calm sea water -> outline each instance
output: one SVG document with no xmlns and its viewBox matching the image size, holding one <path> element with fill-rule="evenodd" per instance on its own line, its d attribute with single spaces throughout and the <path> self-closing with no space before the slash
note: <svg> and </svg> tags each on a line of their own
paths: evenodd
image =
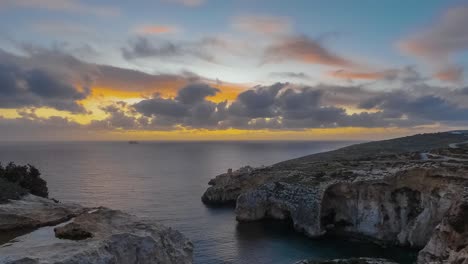
<svg viewBox="0 0 468 264">
<path fill-rule="evenodd" d="M 385 249 L 369 244 L 337 240 L 313 240 L 295 232 L 287 224 L 275 222 L 237 223 L 232 208 L 207 208 L 201 202 L 200 198 L 207 186 L 207 182 L 216 175 L 224 172 L 229 168 L 237 168 L 244 165 L 261 166 L 309 154 L 334 149 L 351 143 L 343 142 L 141 142 L 137 145 L 124 142 L 70 142 L 68 143 L 0 143 L 0 159 L 2 163 L 13 161 L 19 164 L 29 163 L 38 167 L 48 182 L 51 196 L 60 200 L 77 202 L 87 206 L 96 206 L 100 205 L 123 210 L 145 217 L 152 217 L 179 230 L 191 239 L 195 246 L 195 263 L 201 264 L 220 263 L 236 263 L 240 264 L 255 263 L 289 263 L 306 258 L 319 259 L 358 256 L 375 256 L 391 258 L 402 263 L 410 263 L 415 254 L 399 249 Z"/>
</svg>

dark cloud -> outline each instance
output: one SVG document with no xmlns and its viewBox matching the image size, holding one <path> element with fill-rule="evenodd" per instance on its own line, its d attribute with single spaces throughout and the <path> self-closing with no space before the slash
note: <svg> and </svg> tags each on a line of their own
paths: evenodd
<svg viewBox="0 0 468 264">
<path fill-rule="evenodd" d="M 144 117 L 136 118 L 135 116 L 135 112 L 128 108 L 128 105 L 124 102 L 117 102 L 100 108 L 108 115 L 105 119 L 101 120 L 94 120 L 87 126 L 92 129 L 105 130 L 133 130 L 142 129 L 146 123 L 144 122 L 146 121 Z"/>
<path fill-rule="evenodd" d="M 305 36 L 298 36 L 294 37 L 284 37 L 268 47 L 265 52 L 263 59 L 264 63 L 270 63 L 295 60 L 300 62 L 312 64 L 318 64 L 331 66 L 348 67 L 352 67 L 357 65 L 356 63 L 348 59 L 333 53 L 320 43 Z"/>
<path fill-rule="evenodd" d="M 270 86 L 257 86 L 240 94 L 234 102 L 215 103 L 206 98 L 217 93 L 217 89 L 201 83 L 195 83 L 183 87 L 174 98 L 163 98 L 158 94 L 134 104 L 117 102 L 100 108 L 108 115 L 102 120 L 95 120 L 87 125 L 77 124 L 65 118 L 39 118 L 32 109 L 17 112 L 22 116 L 16 119 L 8 119 L 0 118 L 0 129 L 5 129 L 10 136 L 14 136 L 14 129 L 28 129 L 42 131 L 67 131 L 71 133 L 88 131 L 92 133 L 97 131 L 176 130 L 183 128 L 226 129 L 231 128 L 253 130 L 251 129 L 298 130 L 316 128 L 359 127 L 413 127 L 421 125 L 442 124 L 448 126 L 466 126 L 468 122 L 468 110 L 467 106 L 468 94 L 465 88 L 436 93 L 441 87 L 420 86 L 404 90 L 375 91 L 358 86 L 332 86 L 328 85 L 302 86 L 285 83 L 277 83 Z M 349 113 L 344 106 L 359 110 L 354 113 Z"/>
<path fill-rule="evenodd" d="M 360 108 L 369 109 L 373 108 L 381 110 L 385 116 L 396 118 L 401 118 L 403 117 L 410 120 L 419 120 L 443 122 L 454 121 L 468 121 L 468 108 L 457 105 L 444 98 L 433 95 L 425 95 L 417 97 L 407 92 L 401 91 L 396 91 L 372 98 L 361 103 Z"/>
<path fill-rule="evenodd" d="M 306 80 L 310 79 L 310 76 L 305 73 L 301 72 L 273 72 L 269 74 L 272 77 L 276 77 L 290 79 L 292 78 L 297 79 L 302 79 Z"/>
<path fill-rule="evenodd" d="M 269 118 L 273 117 L 277 115 L 275 105 L 275 99 L 279 91 L 288 85 L 287 83 L 277 83 L 273 85 L 268 87 L 258 86 L 253 89 L 244 92 L 239 94 L 236 101 L 231 104 L 229 108 L 229 112 L 233 115 L 242 117 L 255 118 L 260 117 L 265 118 Z"/>
<path fill-rule="evenodd" d="M 133 105 L 134 110 L 151 119 L 148 126 L 154 129 L 164 127 L 173 129 L 177 127 L 220 129 L 232 128 L 245 129 L 296 129 L 338 127 L 408 127 L 418 125 L 449 122 L 468 122 L 468 110 L 446 99 L 432 95 L 412 95 L 403 91 L 395 92 L 384 92 L 368 91 L 360 87 L 332 86 L 320 85 L 312 87 L 304 86 L 298 86 L 287 83 L 277 83 L 270 86 L 257 86 L 238 95 L 237 99 L 231 103 L 224 102 L 217 104 L 207 100 L 206 97 L 215 93 L 214 89 L 200 84 L 185 87 L 179 91 L 179 95 L 173 99 L 166 99 L 156 96 Z M 341 102 L 346 105 L 362 109 L 359 113 L 349 114 L 344 107 L 340 107 L 335 102 Z"/>
<path fill-rule="evenodd" d="M 205 50 L 205 42 L 183 43 L 177 43 L 166 41 L 153 41 L 144 37 L 138 37 L 137 39 L 130 40 L 127 47 L 122 48 L 122 55 L 125 59 L 130 60 L 144 58 L 181 58 L 187 55 L 206 61 L 212 62 L 216 60 L 212 54 Z"/>
<path fill-rule="evenodd" d="M 161 98 L 157 93 L 152 98 L 143 100 L 133 105 L 133 107 L 136 111 L 144 116 L 152 118 L 147 126 L 154 129 L 169 128 L 173 128 L 179 125 L 190 127 L 204 127 L 215 128 L 223 117 L 227 102 L 216 103 L 206 100 L 206 97 L 215 95 L 220 90 L 201 83 L 193 83 L 179 90 L 176 97 L 172 99 Z"/>
<path fill-rule="evenodd" d="M 258 86 L 239 94 L 236 100 L 231 103 L 216 104 L 205 99 L 209 94 L 216 91 L 200 84 L 183 88 L 175 99 L 165 99 L 157 97 L 143 101 L 134 105 L 136 111 L 146 116 L 152 117 L 154 122 L 161 124 L 174 126 L 198 127 L 223 129 L 228 128 L 251 129 L 298 129 L 328 127 L 388 127 L 392 126 L 405 127 L 438 123 L 463 122 L 468 123 L 468 108 L 454 102 L 441 95 L 430 94 L 431 88 L 426 86 L 405 91 L 401 90 L 388 92 L 368 90 L 358 86 L 335 86 L 319 85 L 311 87 L 293 85 L 289 83 L 277 83 L 270 86 Z M 357 113 L 349 114 L 343 106 L 349 106 L 362 110 Z M 189 93 L 195 93 L 189 97 L 197 100 L 182 100 L 180 94 Z M 464 90 L 456 92 L 462 94 Z M 205 87 L 195 89 L 192 87 Z M 430 91 L 425 93 L 420 91 Z"/>
<path fill-rule="evenodd" d="M 32 116 L 26 116 L 28 115 L 13 119 L 0 117 L 0 123 L 1 139 L 4 140 L 63 140 L 72 138 L 79 133 L 83 133 L 82 126 L 79 124 L 64 118 L 55 116 L 47 118 L 39 118 Z"/>
<path fill-rule="evenodd" d="M 173 117 L 181 117 L 185 116 L 188 112 L 187 106 L 183 104 L 176 100 L 170 99 L 165 99 L 158 96 L 153 97 L 153 98 L 140 101 L 140 102 L 135 104 L 134 106 L 137 111 L 146 116 L 150 116 L 157 115 Z"/>
<path fill-rule="evenodd" d="M 213 88 L 206 84 L 198 83 L 194 83 L 196 84 L 191 84 L 180 90 L 178 93 L 177 99 L 183 103 L 188 104 L 193 104 L 199 102 L 204 101 L 206 97 L 217 95 L 215 94 L 221 91 L 217 88 Z"/>
<path fill-rule="evenodd" d="M 39 67 L 34 63 L 32 58 L 22 58 L 13 56 L 4 52 L 0 52 L 0 108 L 42 107 L 49 107 L 75 113 L 84 113 L 86 111 L 79 101 L 85 99 L 90 93 L 90 89 L 85 82 L 80 85 L 73 82 L 73 79 L 53 71 L 46 67 Z"/>
</svg>

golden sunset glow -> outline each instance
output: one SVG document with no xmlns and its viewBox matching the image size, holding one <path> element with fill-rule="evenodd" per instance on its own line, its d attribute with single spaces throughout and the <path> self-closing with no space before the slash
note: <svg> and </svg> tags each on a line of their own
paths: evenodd
<svg viewBox="0 0 468 264">
<path fill-rule="evenodd" d="M 290 11 L 281 0 L 258 4 L 259 10 L 253 9 L 249 1 L 238 2 L 205 0 L 160 0 L 147 2 L 147 8 L 121 1 L 101 5 L 80 0 L 62 1 L 10 1 L 1 7 L 8 11 L 0 19 L 17 20 L 28 16 L 28 21 L 4 21 L 0 24 L 5 40 L 0 42 L 0 126 L 11 139 L 89 140 L 106 139 L 129 140 L 134 138 L 145 140 L 289 140 L 384 138 L 418 132 L 463 128 L 467 125 L 468 107 L 468 94 L 465 81 L 467 58 L 464 53 L 467 47 L 465 27 L 468 9 L 464 4 L 445 5 L 426 3 L 420 17 L 404 13 L 401 23 L 393 23 L 386 12 L 394 4 L 382 3 L 373 7 L 375 21 L 368 23 L 369 11 L 348 3 L 342 3 L 344 9 L 338 10 L 328 3 L 312 3 L 299 0 L 298 7 Z M 414 3 L 405 7 L 419 12 L 423 6 Z M 381 25 L 383 30 L 374 30 Z"/>
</svg>

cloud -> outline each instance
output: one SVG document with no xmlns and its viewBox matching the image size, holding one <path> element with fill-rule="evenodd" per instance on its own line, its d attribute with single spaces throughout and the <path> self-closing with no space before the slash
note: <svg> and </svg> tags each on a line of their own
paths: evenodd
<svg viewBox="0 0 468 264">
<path fill-rule="evenodd" d="M 177 99 L 183 103 L 188 104 L 193 104 L 199 102 L 204 101 L 206 97 L 213 96 L 217 94 L 220 90 L 216 88 L 213 88 L 206 84 L 199 83 L 197 84 L 191 84 L 185 87 L 178 92 L 178 94 Z"/>
<path fill-rule="evenodd" d="M 49 132 L 55 129 L 72 133 L 87 131 L 91 133 L 98 131 L 179 131 L 183 129 L 201 129 L 220 130 L 232 128 L 250 130 L 267 129 L 280 131 L 325 128 L 366 127 L 366 128 L 413 127 L 438 124 L 464 126 L 468 125 L 468 107 L 467 109 L 468 93 L 464 89 L 446 90 L 442 93 L 436 94 L 440 87 L 423 86 L 406 90 L 377 91 L 357 86 L 334 86 L 326 85 L 306 86 L 287 83 L 278 83 L 268 86 L 256 86 L 238 95 L 237 99 L 231 103 L 225 102 L 215 103 L 207 99 L 220 91 L 204 83 L 192 83 L 180 89 L 174 98 L 165 98 L 157 94 L 133 104 L 117 102 L 100 107 L 107 115 L 103 120 L 94 120 L 89 124 L 78 124 L 66 118 L 42 118 L 37 116 L 34 111 L 19 111 L 21 118 L 11 119 L 0 118 L 0 129 L 5 128 L 11 136 L 16 136 L 13 131 L 22 128 L 31 129 L 38 128 L 40 132 L 51 126 Z M 361 110 L 351 114 L 344 106 L 352 107 Z M 463 97 L 465 101 L 454 102 L 453 97 L 459 99 Z"/>
<path fill-rule="evenodd" d="M 418 72 L 414 66 L 406 66 L 404 67 L 377 71 L 361 70 L 349 70 L 343 69 L 331 71 L 326 72 L 326 75 L 337 79 L 341 79 L 353 81 L 354 80 L 376 80 L 374 81 L 382 80 L 392 82 L 398 81 L 402 84 L 407 85 L 413 85 L 417 83 L 422 83 L 429 78 L 424 77 Z"/>
<path fill-rule="evenodd" d="M 441 96 L 400 90 L 385 92 L 370 91 L 359 87 L 335 86 L 320 85 L 311 87 L 294 85 L 289 83 L 277 83 L 270 86 L 258 86 L 239 94 L 236 100 L 230 104 L 226 102 L 216 103 L 207 100 L 206 98 L 216 92 L 215 88 L 200 84 L 190 85 L 181 89 L 175 98 L 162 98 L 158 96 L 144 100 L 132 106 L 135 111 L 149 118 L 146 129 L 176 129 L 181 127 L 194 128 L 221 129 L 233 128 L 238 129 L 271 129 L 280 130 L 339 127 L 413 127 L 419 125 L 428 125 L 436 123 L 468 123 L 468 109 Z M 339 105 L 353 106 L 361 111 L 349 114 L 345 108 Z M 185 99 L 181 94 L 186 94 L 190 100 Z M 433 113 L 434 108 L 437 113 Z"/>
<path fill-rule="evenodd" d="M 125 59 L 130 60 L 145 58 L 181 58 L 188 55 L 206 61 L 213 62 L 215 57 L 205 50 L 205 46 L 201 45 L 201 43 L 175 43 L 167 41 L 161 41 L 153 42 L 146 38 L 142 37 L 137 38 L 129 42 L 129 46 L 122 48 L 122 55 Z"/>
<path fill-rule="evenodd" d="M 327 72 L 327 75 L 338 79 L 349 79 L 354 80 L 352 79 L 369 80 L 376 80 L 390 78 L 394 78 L 396 74 L 396 70 L 376 71 L 353 71 L 341 69 L 342 70 L 338 70 L 332 71 Z"/>
<path fill-rule="evenodd" d="M 297 79 L 301 79 L 306 80 L 310 79 L 310 76 L 305 73 L 301 72 L 273 72 L 268 75 L 271 77 L 287 78 L 290 79 L 290 78 Z"/>
<path fill-rule="evenodd" d="M 195 7 L 203 5 L 206 1 L 207 0 L 166 0 L 164 1 L 169 2 L 179 4 L 190 7 Z"/>
<path fill-rule="evenodd" d="M 0 2 L 0 9 L 5 8 L 25 8 L 44 9 L 54 11 L 63 11 L 73 13 L 91 14 L 99 16 L 116 16 L 120 14 L 120 9 L 116 7 L 110 6 L 105 6 L 91 5 L 78 0 L 4 0 Z"/>
<path fill-rule="evenodd" d="M 454 104 L 446 99 L 435 95 L 428 95 L 416 96 L 411 93 L 403 91 L 394 91 L 396 92 L 387 93 L 370 99 L 366 101 L 361 102 L 360 107 L 367 109 L 374 108 L 381 110 L 384 116 L 399 118 L 404 117 L 410 120 L 419 121 L 417 120 L 444 122 L 445 121 L 461 121 L 468 122 L 468 108 Z"/>
<path fill-rule="evenodd" d="M 144 25 L 136 28 L 135 30 L 138 34 L 147 35 L 156 35 L 168 33 L 173 33 L 178 31 L 178 28 L 174 26 L 168 25 Z"/>
<path fill-rule="evenodd" d="M 246 15 L 248 16 L 239 16 L 234 18 L 232 22 L 233 27 L 241 31 L 253 33 L 268 34 L 266 35 L 275 34 L 283 34 L 289 32 L 291 29 L 291 24 L 290 20 L 284 17 L 262 16 Z"/>
<path fill-rule="evenodd" d="M 58 72 L 46 67 L 39 67 L 34 57 L 24 58 L 11 55 L 4 52 L 0 51 L 0 108 L 42 107 L 50 107 L 59 110 L 67 111 L 75 113 L 85 113 L 86 111 L 79 101 L 84 99 L 90 95 L 90 89 L 87 80 L 81 80 L 81 85 L 78 76 L 73 76 L 62 75 L 63 72 Z"/>
<path fill-rule="evenodd" d="M 458 83 L 462 81 L 463 77 L 463 68 L 461 67 L 455 66 L 451 66 L 442 70 L 435 73 L 434 72 L 434 77 L 435 77 L 440 80 L 445 81 L 456 83 Z"/>
<path fill-rule="evenodd" d="M 149 92 L 153 93 L 157 92 L 166 94 L 177 90 L 182 86 L 191 81 L 197 78 L 197 77 L 187 75 L 165 74 L 150 74 L 139 71 L 106 65 L 98 65 L 96 73 L 94 83 L 96 87 L 103 87 L 117 91 L 140 92 Z"/>
<path fill-rule="evenodd" d="M 452 81 L 458 81 L 461 74 L 453 74 L 453 69 L 458 67 L 453 66 L 452 57 L 459 53 L 468 49 L 468 28 L 464 25 L 468 25 L 468 6 L 457 6 L 449 9 L 434 23 L 430 27 L 403 40 L 399 44 L 400 49 L 407 53 L 423 59 L 428 62 L 438 70 L 434 77 L 442 77 L 441 80 Z M 450 74 L 443 74 L 451 71 Z M 446 78 L 449 75 L 450 77 Z"/>
<path fill-rule="evenodd" d="M 324 47 L 320 43 L 305 36 L 298 36 L 294 37 L 286 37 L 281 39 L 267 48 L 264 54 L 264 58 L 263 59 L 264 63 L 271 63 L 287 61 L 297 61 L 310 64 L 315 64 L 331 66 L 348 67 L 358 66 L 356 63 L 348 59 L 335 54 Z"/>
<path fill-rule="evenodd" d="M 158 129 L 174 129 L 179 126 L 192 127 L 196 128 L 201 127 L 215 128 L 222 119 L 226 102 L 216 103 L 206 100 L 206 97 L 215 95 L 219 90 L 204 84 L 196 83 L 187 86 L 179 90 L 178 95 L 172 99 L 168 99 L 162 98 L 158 95 L 154 95 L 152 98 L 143 100 L 133 105 L 134 109 L 143 116 L 151 118 L 147 125 L 147 128 Z"/>
</svg>

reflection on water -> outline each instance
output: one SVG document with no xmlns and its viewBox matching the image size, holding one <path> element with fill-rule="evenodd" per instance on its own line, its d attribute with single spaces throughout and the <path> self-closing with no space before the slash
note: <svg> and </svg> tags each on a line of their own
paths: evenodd
<svg viewBox="0 0 468 264">
<path fill-rule="evenodd" d="M 77 202 L 89 206 L 96 206 L 100 205 L 123 210 L 145 217 L 153 217 L 181 231 L 193 241 L 195 246 L 195 263 L 290 263 L 302 258 L 328 258 L 344 256 L 367 256 L 382 255 L 388 251 L 373 246 L 335 241 L 311 240 L 283 225 L 264 223 L 257 223 L 238 225 L 232 208 L 206 208 L 199 199 L 207 186 L 209 179 L 229 168 L 236 168 L 246 165 L 258 166 L 267 165 L 287 159 L 332 149 L 349 144 L 344 142 L 141 142 L 137 144 L 129 144 L 125 142 L 71 142 L 67 143 L 0 143 L 0 162 L 30 163 L 38 167 L 48 182 L 51 196 L 60 200 Z M 400 251 L 404 256 L 408 252 Z"/>
</svg>

